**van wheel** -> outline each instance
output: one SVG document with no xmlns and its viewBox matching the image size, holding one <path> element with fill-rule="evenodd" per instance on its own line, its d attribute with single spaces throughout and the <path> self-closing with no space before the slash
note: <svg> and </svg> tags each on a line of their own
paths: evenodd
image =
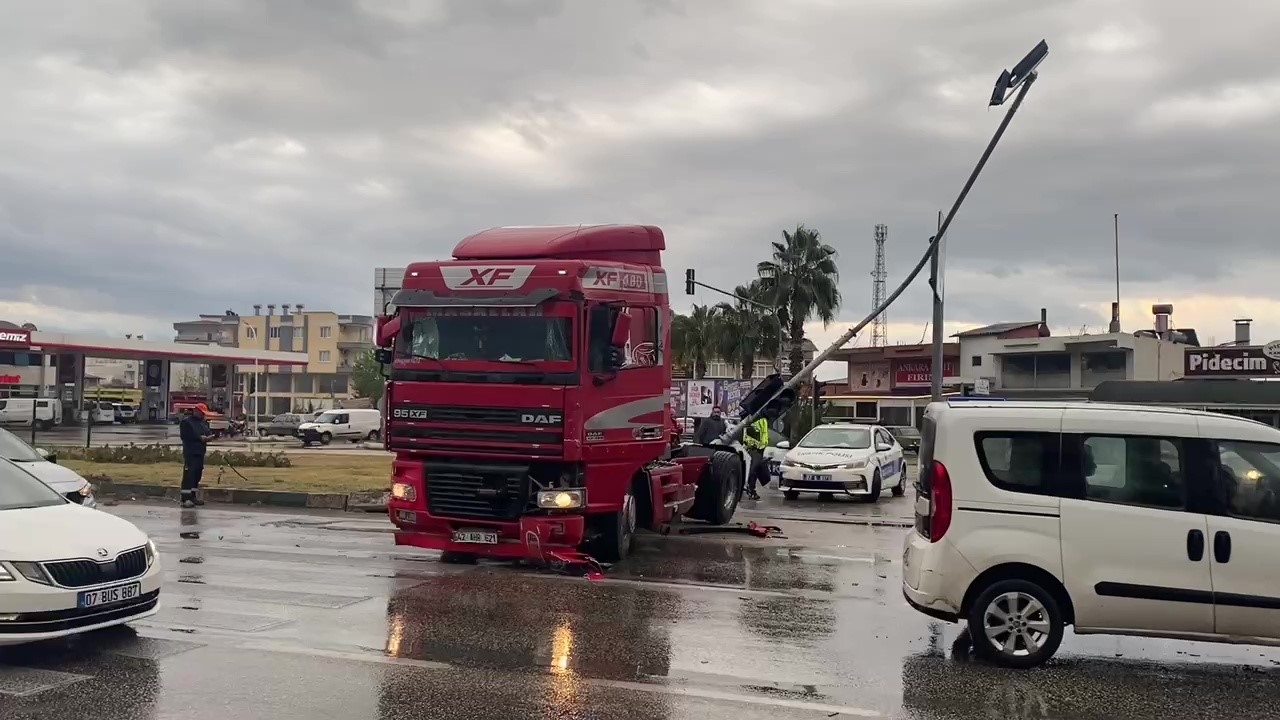
<svg viewBox="0 0 1280 720">
<path fill-rule="evenodd" d="M 740 498 L 744 480 L 742 462 L 739 456 L 730 452 L 718 451 L 713 454 L 709 463 L 705 466 L 697 485 L 694 504 L 689 513 L 689 517 L 717 525 L 728 523 L 732 518 Z"/>
<path fill-rule="evenodd" d="M 1064 631 L 1064 622 L 1061 610 L 1053 595 L 1038 584 L 1027 580 L 1013 579 L 998 581 L 989 586 L 976 597 L 968 613 L 968 628 L 974 652 L 980 657 L 1001 666 L 1022 669 L 1037 666 L 1053 656 L 1060 644 Z"/>
<path fill-rule="evenodd" d="M 320 434 L 319 440 L 320 444 L 325 445 L 329 445 L 332 440 L 332 435 L 327 432 Z"/>
<path fill-rule="evenodd" d="M 592 517 L 598 533 L 597 536 L 587 543 L 587 551 L 601 562 L 608 563 L 620 562 L 628 556 L 632 548 L 637 522 L 637 510 L 635 498 L 632 489 L 628 488 L 624 496 L 622 508 L 617 512 Z"/>
<path fill-rule="evenodd" d="M 39 422 L 38 426 L 40 430 L 47 431 L 54 429 L 54 422 L 50 420 L 44 420 Z"/>
<path fill-rule="evenodd" d="M 380 438 L 380 432 L 377 430 L 371 430 L 367 436 L 367 440 L 371 442 L 377 442 Z"/>
<path fill-rule="evenodd" d="M 882 491 L 882 482 L 879 470 L 874 471 L 869 495 L 867 497 L 867 501 L 870 503 L 875 503 L 878 501 Z"/>
</svg>

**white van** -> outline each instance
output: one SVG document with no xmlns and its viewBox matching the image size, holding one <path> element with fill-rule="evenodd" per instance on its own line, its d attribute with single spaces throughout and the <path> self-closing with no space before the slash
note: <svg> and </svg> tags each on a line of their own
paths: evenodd
<svg viewBox="0 0 1280 720">
<path fill-rule="evenodd" d="M 382 432 L 382 413 L 375 409 L 335 409 L 323 411 L 314 420 L 300 424 L 297 433 L 305 445 L 317 442 L 327 445 L 335 439 L 344 439 L 354 442 L 379 440 Z"/>
<path fill-rule="evenodd" d="M 966 620 L 975 653 L 1001 665 L 1030 668 L 1052 657 L 1068 624 L 1077 632 L 1147 636 L 1280 646 L 1280 474 L 1280 430 L 1242 418 L 1196 411 L 1087 403 L 968 401 L 929 404 L 923 421 L 914 528 L 904 543 L 903 592 L 908 602 L 923 613 L 949 621 Z"/>
<path fill-rule="evenodd" d="M 32 423 L 33 410 L 32 406 L 35 402 L 35 422 L 39 429 L 48 430 L 61 423 L 62 417 L 62 407 L 61 402 L 55 399 L 42 398 L 38 399 L 28 398 L 9 398 L 0 400 L 0 424 L 29 427 Z"/>
</svg>

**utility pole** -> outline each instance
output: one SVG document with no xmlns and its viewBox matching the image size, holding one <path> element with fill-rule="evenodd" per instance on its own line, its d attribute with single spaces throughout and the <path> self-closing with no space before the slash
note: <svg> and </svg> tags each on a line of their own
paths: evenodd
<svg viewBox="0 0 1280 720">
<path fill-rule="evenodd" d="M 886 295 L 886 287 L 887 275 L 885 263 L 885 245 L 887 238 L 887 225 L 877 224 L 874 231 L 875 254 L 873 270 L 871 274 L 873 279 L 872 296 L 872 308 L 879 307 L 884 303 Z M 883 347 L 888 344 L 887 333 L 887 310 L 878 314 L 872 324 L 871 347 Z"/>
<path fill-rule="evenodd" d="M 944 304 L 944 267 L 943 269 L 945 239 L 942 235 L 943 213 L 939 210 L 937 219 L 938 227 L 930 263 L 930 285 L 933 290 L 932 318 L 931 401 L 938 401 L 942 398 L 943 358 L 944 333 L 943 328 Z"/>
</svg>

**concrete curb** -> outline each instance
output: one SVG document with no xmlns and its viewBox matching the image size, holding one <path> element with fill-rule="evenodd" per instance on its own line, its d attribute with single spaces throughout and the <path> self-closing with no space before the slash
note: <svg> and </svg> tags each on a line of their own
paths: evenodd
<svg viewBox="0 0 1280 720">
<path fill-rule="evenodd" d="M 242 505 L 262 505 L 284 507 L 377 512 L 385 512 L 388 492 L 381 491 L 346 493 L 314 493 L 211 487 L 205 487 L 201 489 L 201 498 L 211 503 Z M 180 489 L 173 487 L 131 483 L 119 483 L 96 477 L 94 482 L 100 495 L 120 500 L 129 499 L 162 499 L 176 502 L 180 500 Z"/>
</svg>

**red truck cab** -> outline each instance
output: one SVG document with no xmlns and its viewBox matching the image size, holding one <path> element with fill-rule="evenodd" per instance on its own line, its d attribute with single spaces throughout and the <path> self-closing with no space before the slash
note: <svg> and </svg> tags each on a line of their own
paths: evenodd
<svg viewBox="0 0 1280 720">
<path fill-rule="evenodd" d="M 386 447 L 395 453 L 390 513 L 398 543 L 443 550 L 447 559 L 469 560 L 477 556 L 540 557 L 546 548 L 585 548 L 604 561 L 626 556 L 636 527 L 658 525 L 685 513 L 723 522 L 733 513 L 744 467 L 730 468 L 738 456 L 719 450 L 673 455 L 672 434 L 670 324 L 667 277 L 659 261 L 665 238 L 657 226 L 500 227 L 471 235 L 455 247 L 452 260 L 416 263 L 407 267 L 402 288 L 391 301 L 395 315 L 379 318 L 380 359 L 391 364 L 384 402 Z"/>
</svg>

